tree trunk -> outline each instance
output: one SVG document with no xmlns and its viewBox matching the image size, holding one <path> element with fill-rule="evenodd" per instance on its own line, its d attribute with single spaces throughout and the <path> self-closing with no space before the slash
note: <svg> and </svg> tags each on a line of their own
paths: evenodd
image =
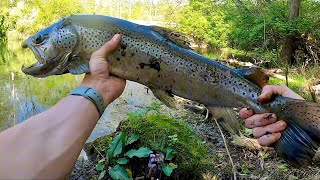
<svg viewBox="0 0 320 180">
<path fill-rule="evenodd" d="M 293 54 L 294 56 L 294 46 L 295 38 L 296 34 L 290 34 L 285 38 L 281 53 L 281 59 L 283 63 L 285 63 L 292 64 L 294 61 Z M 292 24 L 299 16 L 300 2 L 300 0 L 291 0 L 290 3 L 289 16 L 289 20 Z"/>
</svg>

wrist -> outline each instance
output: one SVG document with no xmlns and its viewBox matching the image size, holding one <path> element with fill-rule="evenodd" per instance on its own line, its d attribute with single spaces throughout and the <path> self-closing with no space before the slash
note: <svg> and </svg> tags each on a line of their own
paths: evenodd
<svg viewBox="0 0 320 180">
<path fill-rule="evenodd" d="M 116 99 L 121 95 L 124 89 L 125 85 L 125 80 L 111 76 L 105 78 L 94 76 L 90 74 L 86 74 L 80 86 L 90 87 L 95 89 L 99 92 L 100 92 L 103 98 L 106 105 L 108 105 Z"/>
<path fill-rule="evenodd" d="M 102 96 L 100 92 L 99 92 L 95 89 L 91 87 L 81 86 L 73 90 L 70 94 L 71 95 L 77 96 L 81 96 L 87 99 L 93 103 L 91 104 L 94 104 L 99 113 L 100 117 L 101 117 L 105 110 L 107 106 L 104 101 Z"/>
<path fill-rule="evenodd" d="M 112 102 L 111 101 L 109 97 L 108 96 L 105 82 L 102 80 L 97 80 L 85 78 L 81 83 L 80 86 L 93 88 L 94 89 L 98 91 L 102 96 L 105 104 L 108 105 Z"/>
</svg>

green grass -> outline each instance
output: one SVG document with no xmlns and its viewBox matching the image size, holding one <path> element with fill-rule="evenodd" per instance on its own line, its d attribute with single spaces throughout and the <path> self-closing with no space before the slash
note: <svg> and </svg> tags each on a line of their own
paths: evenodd
<svg viewBox="0 0 320 180">
<path fill-rule="evenodd" d="M 309 77 L 305 74 L 290 74 L 289 73 L 288 78 L 290 78 L 294 81 L 290 82 L 288 82 L 288 87 L 303 97 L 308 100 L 312 100 L 311 94 L 308 90 L 308 88 L 307 84 L 311 81 L 312 81 L 312 77 L 311 79 L 306 78 Z M 286 82 L 287 81 L 276 78 L 271 77 L 269 81 L 270 84 L 275 84 L 273 85 L 280 84 L 286 85 Z"/>
<path fill-rule="evenodd" d="M 134 144 L 133 149 L 144 146 L 154 150 L 162 151 L 172 143 L 172 136 L 176 137 L 173 147 L 177 152 L 174 156 L 172 162 L 179 167 L 173 171 L 172 178 L 177 179 L 202 179 L 202 174 L 210 172 L 215 175 L 216 171 L 213 167 L 215 157 L 210 154 L 209 150 L 201 138 L 198 137 L 194 131 L 190 128 L 188 124 L 180 120 L 170 117 L 167 115 L 160 113 L 159 107 L 157 104 L 149 108 L 143 109 L 134 113 L 130 113 L 128 119 L 121 123 L 117 131 L 126 131 L 129 136 L 133 133 L 138 133 L 140 136 L 138 143 Z M 101 138 L 94 143 L 97 149 L 104 155 L 112 139 L 112 135 L 107 137 Z M 131 166 L 135 169 L 134 173 L 140 175 L 144 172 L 144 168 L 147 164 L 147 158 L 140 159 L 136 158 Z M 140 172 L 137 171 L 138 168 Z"/>
<path fill-rule="evenodd" d="M 212 166 L 214 159 L 209 153 L 208 149 L 203 142 L 188 125 L 184 122 L 153 111 L 148 111 L 146 112 L 142 112 L 130 113 L 128 120 L 123 122 L 120 129 L 131 133 L 135 132 L 140 134 L 140 142 L 139 146 L 145 146 L 149 147 L 154 150 L 158 150 L 162 151 L 163 147 L 167 146 L 170 138 L 167 137 L 174 135 L 177 135 L 178 140 L 176 143 L 174 148 L 176 149 L 177 153 L 175 156 L 174 163 L 178 165 L 178 167 L 174 172 L 172 176 L 178 179 L 200 179 L 203 173 L 210 172 L 208 171 L 214 172 Z"/>
</svg>

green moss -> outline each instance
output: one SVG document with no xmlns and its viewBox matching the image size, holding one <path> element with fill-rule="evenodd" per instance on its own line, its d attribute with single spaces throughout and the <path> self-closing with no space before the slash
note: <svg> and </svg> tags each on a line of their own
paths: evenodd
<svg viewBox="0 0 320 180">
<path fill-rule="evenodd" d="M 121 125 L 120 129 L 128 132 L 129 134 L 135 132 L 140 134 L 140 140 L 138 146 L 145 146 L 150 148 L 154 150 L 158 150 L 163 151 L 163 149 L 171 143 L 169 136 L 177 134 L 178 141 L 173 145 L 177 152 L 173 161 L 178 167 L 174 172 L 172 176 L 176 179 L 200 179 L 203 173 L 210 171 L 213 172 L 214 170 L 212 166 L 213 162 L 213 157 L 209 155 L 209 151 L 203 142 L 193 131 L 186 123 L 169 117 L 165 115 L 156 113 L 146 112 L 138 112 L 134 113 L 130 113 L 128 120 L 124 121 Z"/>
</svg>

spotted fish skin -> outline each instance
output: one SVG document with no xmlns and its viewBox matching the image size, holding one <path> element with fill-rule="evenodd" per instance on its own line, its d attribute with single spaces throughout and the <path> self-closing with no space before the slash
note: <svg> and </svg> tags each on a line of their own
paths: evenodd
<svg viewBox="0 0 320 180">
<path fill-rule="evenodd" d="M 265 76 L 255 75 L 260 69 L 238 70 L 230 68 L 181 46 L 161 32 L 157 27 L 139 25 L 120 19 L 105 16 L 93 15 L 74 15 L 65 18 L 25 40 L 24 46 L 32 49 L 39 62 L 28 68 L 23 68 L 23 72 L 38 77 L 45 77 L 67 73 L 78 74 L 88 72 L 88 62 L 92 53 L 98 49 L 116 33 L 122 33 L 122 42 L 115 52 L 108 57 L 110 66 L 110 74 L 143 84 L 153 89 L 169 95 L 175 95 L 201 103 L 208 107 L 251 107 L 256 113 L 275 112 L 279 118 L 287 122 L 288 128 L 283 132 L 280 140 L 273 145 L 279 154 L 289 160 L 294 165 L 306 165 L 311 162 L 320 141 L 320 106 L 314 103 L 277 96 L 270 103 L 260 104 L 257 100 L 263 85 L 257 85 L 266 79 L 258 79 Z"/>
</svg>

